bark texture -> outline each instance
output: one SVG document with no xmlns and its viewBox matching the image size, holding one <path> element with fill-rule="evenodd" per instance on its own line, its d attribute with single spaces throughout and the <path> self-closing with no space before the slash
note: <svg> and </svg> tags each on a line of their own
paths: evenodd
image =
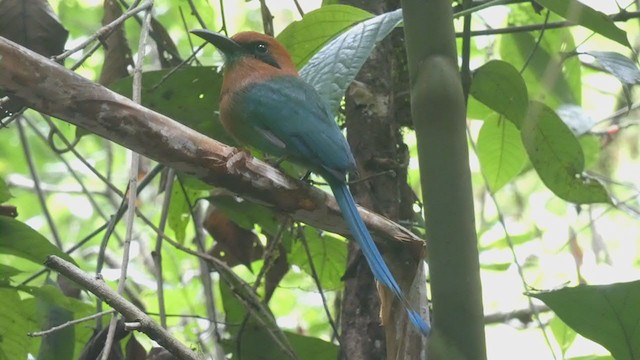
<svg viewBox="0 0 640 360">
<path fill-rule="evenodd" d="M 346 118 L 347 136 L 358 165 L 358 178 L 368 180 L 354 184 L 351 188 L 357 201 L 365 207 L 373 209 L 391 219 L 413 221 L 415 214 L 412 207 L 416 198 L 407 183 L 407 172 L 409 152 L 402 135 L 402 126 L 411 124 L 406 63 L 401 31 L 396 30 L 386 39 L 379 43 L 346 94 Z M 342 359 L 418 359 L 423 348 L 421 336 L 411 330 L 404 311 L 387 289 L 382 287 L 378 290 L 368 265 L 354 244 L 350 244 L 349 259 L 352 271 L 347 278 L 342 309 Z M 420 247 L 383 245 L 379 248 L 399 284 L 408 294 L 422 260 L 422 251 Z M 375 14 L 379 14 L 397 9 L 400 3 L 392 0 L 365 1 L 361 0 L 344 0 L 344 4 L 360 7 Z M 380 327 L 381 315 L 386 327 Z"/>
<path fill-rule="evenodd" d="M 276 211 L 286 214 L 296 221 L 301 221 L 322 229 L 341 234 L 349 234 L 339 209 L 332 196 L 301 181 L 288 177 L 276 169 L 244 152 L 211 139 L 163 115 L 156 113 L 70 71 L 50 60 L 12 42 L 0 37 L 0 88 L 12 97 L 22 100 L 29 107 L 76 125 L 184 173 L 198 177 L 206 183 L 226 189 L 237 195 L 272 208 Z M 403 227 L 386 218 L 360 208 L 364 222 L 378 239 L 423 244 L 422 240 Z"/>
</svg>

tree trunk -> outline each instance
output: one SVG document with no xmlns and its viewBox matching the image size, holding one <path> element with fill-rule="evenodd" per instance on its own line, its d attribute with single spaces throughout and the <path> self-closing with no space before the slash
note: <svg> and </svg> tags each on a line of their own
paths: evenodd
<svg viewBox="0 0 640 360">
<path fill-rule="evenodd" d="M 479 360 L 486 359 L 482 297 L 474 216 L 474 209 L 466 129 L 466 106 L 459 72 L 451 0 L 403 0 L 405 34 L 411 85 L 412 116 L 416 131 L 423 198 L 430 259 L 429 263 L 434 320 L 434 325 L 428 351 L 430 360 L 437 359 L 455 360 L 460 359 Z"/>
<path fill-rule="evenodd" d="M 377 46 L 346 94 L 346 118 L 347 136 L 358 165 L 358 178 L 367 180 L 352 185 L 351 188 L 358 203 L 391 219 L 413 221 L 415 216 L 413 207 L 416 197 L 407 184 L 408 148 L 403 141 L 401 126 L 411 124 L 408 90 L 408 75 L 401 31 L 397 29 Z M 342 359 L 420 359 L 423 338 L 413 331 L 411 336 L 406 335 L 409 325 L 403 310 L 387 289 L 382 288 L 379 296 L 373 276 L 358 247 L 351 243 L 349 247 L 349 267 L 343 299 L 341 323 L 342 335 Z M 418 266 L 422 266 L 420 247 L 402 245 L 381 247 L 377 244 L 396 279 L 407 294 L 413 282 Z M 391 11 L 399 7 L 399 2 L 390 0 L 382 1 L 346 0 L 342 3 L 362 8 L 375 14 Z M 382 317 L 388 326 L 380 327 L 382 298 Z"/>
</svg>

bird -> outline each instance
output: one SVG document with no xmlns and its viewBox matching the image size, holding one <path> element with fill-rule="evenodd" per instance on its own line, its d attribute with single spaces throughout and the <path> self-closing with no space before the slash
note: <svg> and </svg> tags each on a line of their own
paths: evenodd
<svg viewBox="0 0 640 360">
<path fill-rule="evenodd" d="M 360 215 L 347 183 L 347 174 L 357 168 L 350 147 L 335 120 L 332 111 L 313 86 L 303 80 L 285 47 L 273 37 L 253 31 L 240 32 L 230 37 L 204 29 L 190 31 L 214 46 L 224 55 L 223 78 L 219 109 L 220 120 L 228 133 L 241 144 L 247 145 L 265 153 L 297 163 L 320 175 L 329 185 L 353 238 L 359 246 L 375 278 L 390 290 L 401 303 L 414 327 L 425 337 L 430 333 L 430 327 L 410 304 L 383 259 Z"/>
</svg>

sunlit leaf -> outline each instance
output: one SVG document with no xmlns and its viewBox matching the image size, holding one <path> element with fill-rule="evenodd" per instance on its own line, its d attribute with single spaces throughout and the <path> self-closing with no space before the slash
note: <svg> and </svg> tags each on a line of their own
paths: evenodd
<svg viewBox="0 0 640 360">
<path fill-rule="evenodd" d="M 198 198 L 206 194 L 201 191 L 182 186 L 176 177 L 171 190 L 171 201 L 169 206 L 167 223 L 173 231 L 175 235 L 175 240 L 183 244 L 185 240 L 186 233 L 186 229 L 192 218 L 192 208 Z"/>
<path fill-rule="evenodd" d="M 373 16 L 371 13 L 356 7 L 345 5 L 332 5 L 328 6 L 324 6 L 308 13 L 299 21 L 292 22 L 276 37 L 287 49 L 297 67 L 299 68 L 305 65 L 314 54 L 325 44 L 331 39 L 357 22 L 364 20 Z"/>
<path fill-rule="evenodd" d="M 5 181 L 1 178 L 0 179 L 0 204 L 10 199 L 11 199 L 12 196 Z"/>
<path fill-rule="evenodd" d="M 470 94 L 479 101 L 495 111 L 503 115 L 514 124 L 519 127 L 527 112 L 528 98 L 527 87 L 520 73 L 511 64 L 504 61 L 492 60 L 475 70 L 473 74 L 473 79 L 470 90 Z"/>
<path fill-rule="evenodd" d="M 304 236 L 309 248 L 314 266 L 321 284 L 324 289 L 332 290 L 340 288 L 343 286 L 341 278 L 344 274 L 347 261 L 347 251 L 346 242 L 326 234 L 322 236 L 316 229 L 307 226 L 304 230 Z M 298 266 L 311 276 L 313 275 L 307 254 L 302 241 L 297 241 L 293 247 L 289 258 L 289 262 Z"/>
<path fill-rule="evenodd" d="M 640 281 L 624 283 L 618 283 L 607 285 L 581 286 L 545 292 L 530 294 L 544 302 L 569 326 L 582 335 L 604 346 L 618 360 L 631 360 L 640 358 L 640 308 Z"/>
<path fill-rule="evenodd" d="M 584 4 L 577 0 L 536 0 L 537 3 L 570 21 L 583 26 L 599 34 L 619 43 L 624 46 L 631 47 L 627 39 L 626 32 L 616 26 L 612 20 L 606 15 Z"/>
<path fill-rule="evenodd" d="M 555 317 L 550 321 L 549 326 L 557 342 L 560 347 L 563 355 L 568 349 L 573 343 L 577 335 L 577 333 L 563 322 L 559 317 Z"/>
<path fill-rule="evenodd" d="M 12 218 L 0 216 L 0 253 L 11 254 L 34 262 L 39 264 L 43 264 L 48 255 L 56 255 L 75 264 L 75 261 L 68 255 L 51 243 L 42 235 L 27 225 L 19 221 Z"/>
<path fill-rule="evenodd" d="M 487 185 L 492 192 L 496 192 L 522 171 L 527 159 L 525 150 L 520 137 L 520 133 L 513 123 L 504 120 L 500 121 L 494 120 L 485 120 L 478 136 L 477 145 L 477 155 L 479 159 L 482 172 L 486 180 Z"/>
<path fill-rule="evenodd" d="M 530 100 L 539 100 L 554 108 L 563 104 L 580 104 L 582 96 L 582 82 L 581 71 L 582 65 L 576 56 L 566 56 L 566 52 L 575 51 L 576 45 L 571 29 L 546 29 L 540 38 L 540 32 L 506 34 L 498 38 L 500 57 L 511 64 L 519 71 L 525 70 L 521 73 L 526 83 Z M 544 17 L 531 11 L 530 3 L 510 6 L 508 21 L 511 26 L 528 25 L 543 21 Z M 550 14 L 549 21 L 557 21 L 562 20 L 558 15 Z"/>
<path fill-rule="evenodd" d="M 334 113 L 336 112 L 347 88 L 351 83 L 378 42 L 387 36 L 402 20 L 402 9 L 391 12 L 385 13 L 360 23 L 335 38 L 312 57 L 299 74 L 312 85 L 327 102 Z"/>
<path fill-rule="evenodd" d="M 559 197 L 567 201 L 581 204 L 586 203 L 611 202 L 608 193 L 600 182 L 584 173 L 585 167 L 585 161 L 581 146 L 571 131 L 562 121 L 553 110 L 541 103 L 531 102 L 529 106 L 529 112 L 523 123 L 521 130 L 522 140 L 530 160 L 544 184 Z"/>
<path fill-rule="evenodd" d="M 501 272 L 507 270 L 513 264 L 510 262 L 505 262 L 503 263 L 495 263 L 487 264 L 481 263 L 480 265 L 481 269 L 485 270 Z"/>
</svg>

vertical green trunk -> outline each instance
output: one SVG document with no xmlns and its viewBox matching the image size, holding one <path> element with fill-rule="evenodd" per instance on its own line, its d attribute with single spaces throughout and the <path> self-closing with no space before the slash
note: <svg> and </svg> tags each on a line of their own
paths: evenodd
<svg viewBox="0 0 640 360">
<path fill-rule="evenodd" d="M 418 142 L 418 151 L 427 229 L 434 327 L 429 346 L 430 359 L 458 359 L 481 360 L 486 358 L 481 287 L 479 272 L 479 265 L 466 131 L 466 107 L 459 74 L 451 4 L 451 0 L 403 0 L 405 38 L 408 56 L 411 87 L 412 115 Z"/>
</svg>

